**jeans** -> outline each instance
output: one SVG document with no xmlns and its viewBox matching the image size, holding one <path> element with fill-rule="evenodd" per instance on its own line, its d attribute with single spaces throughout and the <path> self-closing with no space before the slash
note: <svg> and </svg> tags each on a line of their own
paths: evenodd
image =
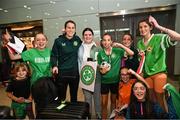
<svg viewBox="0 0 180 120">
<path fill-rule="evenodd" d="M 94 92 L 93 92 L 83 89 L 83 91 L 85 98 L 85 102 L 88 102 L 89 103 L 90 111 L 91 115 L 92 113 L 92 105 L 93 107 L 92 102 L 93 104 L 92 98 L 94 101 L 94 106 L 96 115 L 99 116 L 101 115 L 101 98 L 100 94 L 101 90 L 101 84 L 98 80 L 98 83 L 96 80 L 95 85 Z"/>
</svg>

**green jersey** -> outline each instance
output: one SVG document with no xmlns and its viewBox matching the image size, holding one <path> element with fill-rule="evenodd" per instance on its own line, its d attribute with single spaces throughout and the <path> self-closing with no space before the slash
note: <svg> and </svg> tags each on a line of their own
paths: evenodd
<svg viewBox="0 0 180 120">
<path fill-rule="evenodd" d="M 166 34 L 152 34 L 151 38 L 150 39 L 148 44 L 146 46 L 141 38 L 141 41 L 140 39 L 137 45 L 139 51 L 144 51 L 145 53 L 145 61 L 143 69 L 144 75 L 144 77 L 146 77 L 162 72 L 166 72 L 167 67 L 166 64 L 166 48 L 170 47 L 171 46 L 175 45 L 174 43 L 170 41 L 170 37 Z"/>
<path fill-rule="evenodd" d="M 27 61 L 31 64 L 30 65 L 32 71 L 31 84 L 32 86 L 36 80 L 41 77 L 47 76 L 51 76 L 51 71 L 50 58 L 51 50 L 47 48 L 46 48 L 43 50 L 39 50 L 35 48 L 33 48 L 31 49 L 26 51 L 21 54 L 23 61 Z"/>
<path fill-rule="evenodd" d="M 120 48 L 112 48 L 112 50 L 111 55 L 106 55 L 105 51 L 103 50 L 101 50 L 98 54 L 98 63 L 99 65 L 103 62 L 105 61 L 109 63 L 111 66 L 111 68 L 106 74 L 102 75 L 101 79 L 101 83 L 105 84 L 118 83 L 119 81 L 119 75 L 121 60 L 124 55 L 124 50 Z"/>
</svg>

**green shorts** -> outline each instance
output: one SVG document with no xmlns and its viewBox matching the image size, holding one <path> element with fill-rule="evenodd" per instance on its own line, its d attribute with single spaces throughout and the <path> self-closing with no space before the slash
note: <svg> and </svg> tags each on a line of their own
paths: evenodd
<svg viewBox="0 0 180 120">
<path fill-rule="evenodd" d="M 26 103 L 18 103 L 13 101 L 11 104 L 11 108 L 13 109 L 15 116 L 15 117 L 19 118 L 23 118 L 21 119 L 25 118 L 26 114 L 26 109 L 28 104 Z"/>
</svg>

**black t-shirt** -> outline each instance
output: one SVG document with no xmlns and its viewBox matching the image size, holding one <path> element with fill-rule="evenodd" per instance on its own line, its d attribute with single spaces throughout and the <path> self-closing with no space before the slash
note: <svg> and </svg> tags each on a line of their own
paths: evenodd
<svg viewBox="0 0 180 120">
<path fill-rule="evenodd" d="M 131 47 L 130 49 L 134 52 L 134 55 L 130 57 L 128 57 L 128 58 L 125 62 L 125 66 L 128 68 L 130 68 L 135 71 L 137 71 L 137 70 L 139 66 L 138 53 L 138 52 L 135 48 Z"/>
<path fill-rule="evenodd" d="M 14 96 L 19 97 L 24 97 L 26 99 L 29 97 L 30 93 L 30 80 L 31 79 L 27 78 L 23 80 L 17 80 L 15 79 L 10 82 L 6 90 L 8 92 L 12 92 Z"/>
</svg>

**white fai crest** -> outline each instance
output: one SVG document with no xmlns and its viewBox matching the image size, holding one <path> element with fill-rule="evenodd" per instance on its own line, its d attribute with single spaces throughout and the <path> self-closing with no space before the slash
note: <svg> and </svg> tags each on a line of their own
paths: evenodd
<svg viewBox="0 0 180 120">
<path fill-rule="evenodd" d="M 66 46 L 66 43 L 62 43 L 62 46 Z"/>
<path fill-rule="evenodd" d="M 78 44 L 77 40 L 76 42 L 75 40 L 73 43 L 74 46 L 77 46 Z"/>
<path fill-rule="evenodd" d="M 111 58 L 115 58 L 116 56 L 116 54 L 112 53 Z"/>
</svg>

